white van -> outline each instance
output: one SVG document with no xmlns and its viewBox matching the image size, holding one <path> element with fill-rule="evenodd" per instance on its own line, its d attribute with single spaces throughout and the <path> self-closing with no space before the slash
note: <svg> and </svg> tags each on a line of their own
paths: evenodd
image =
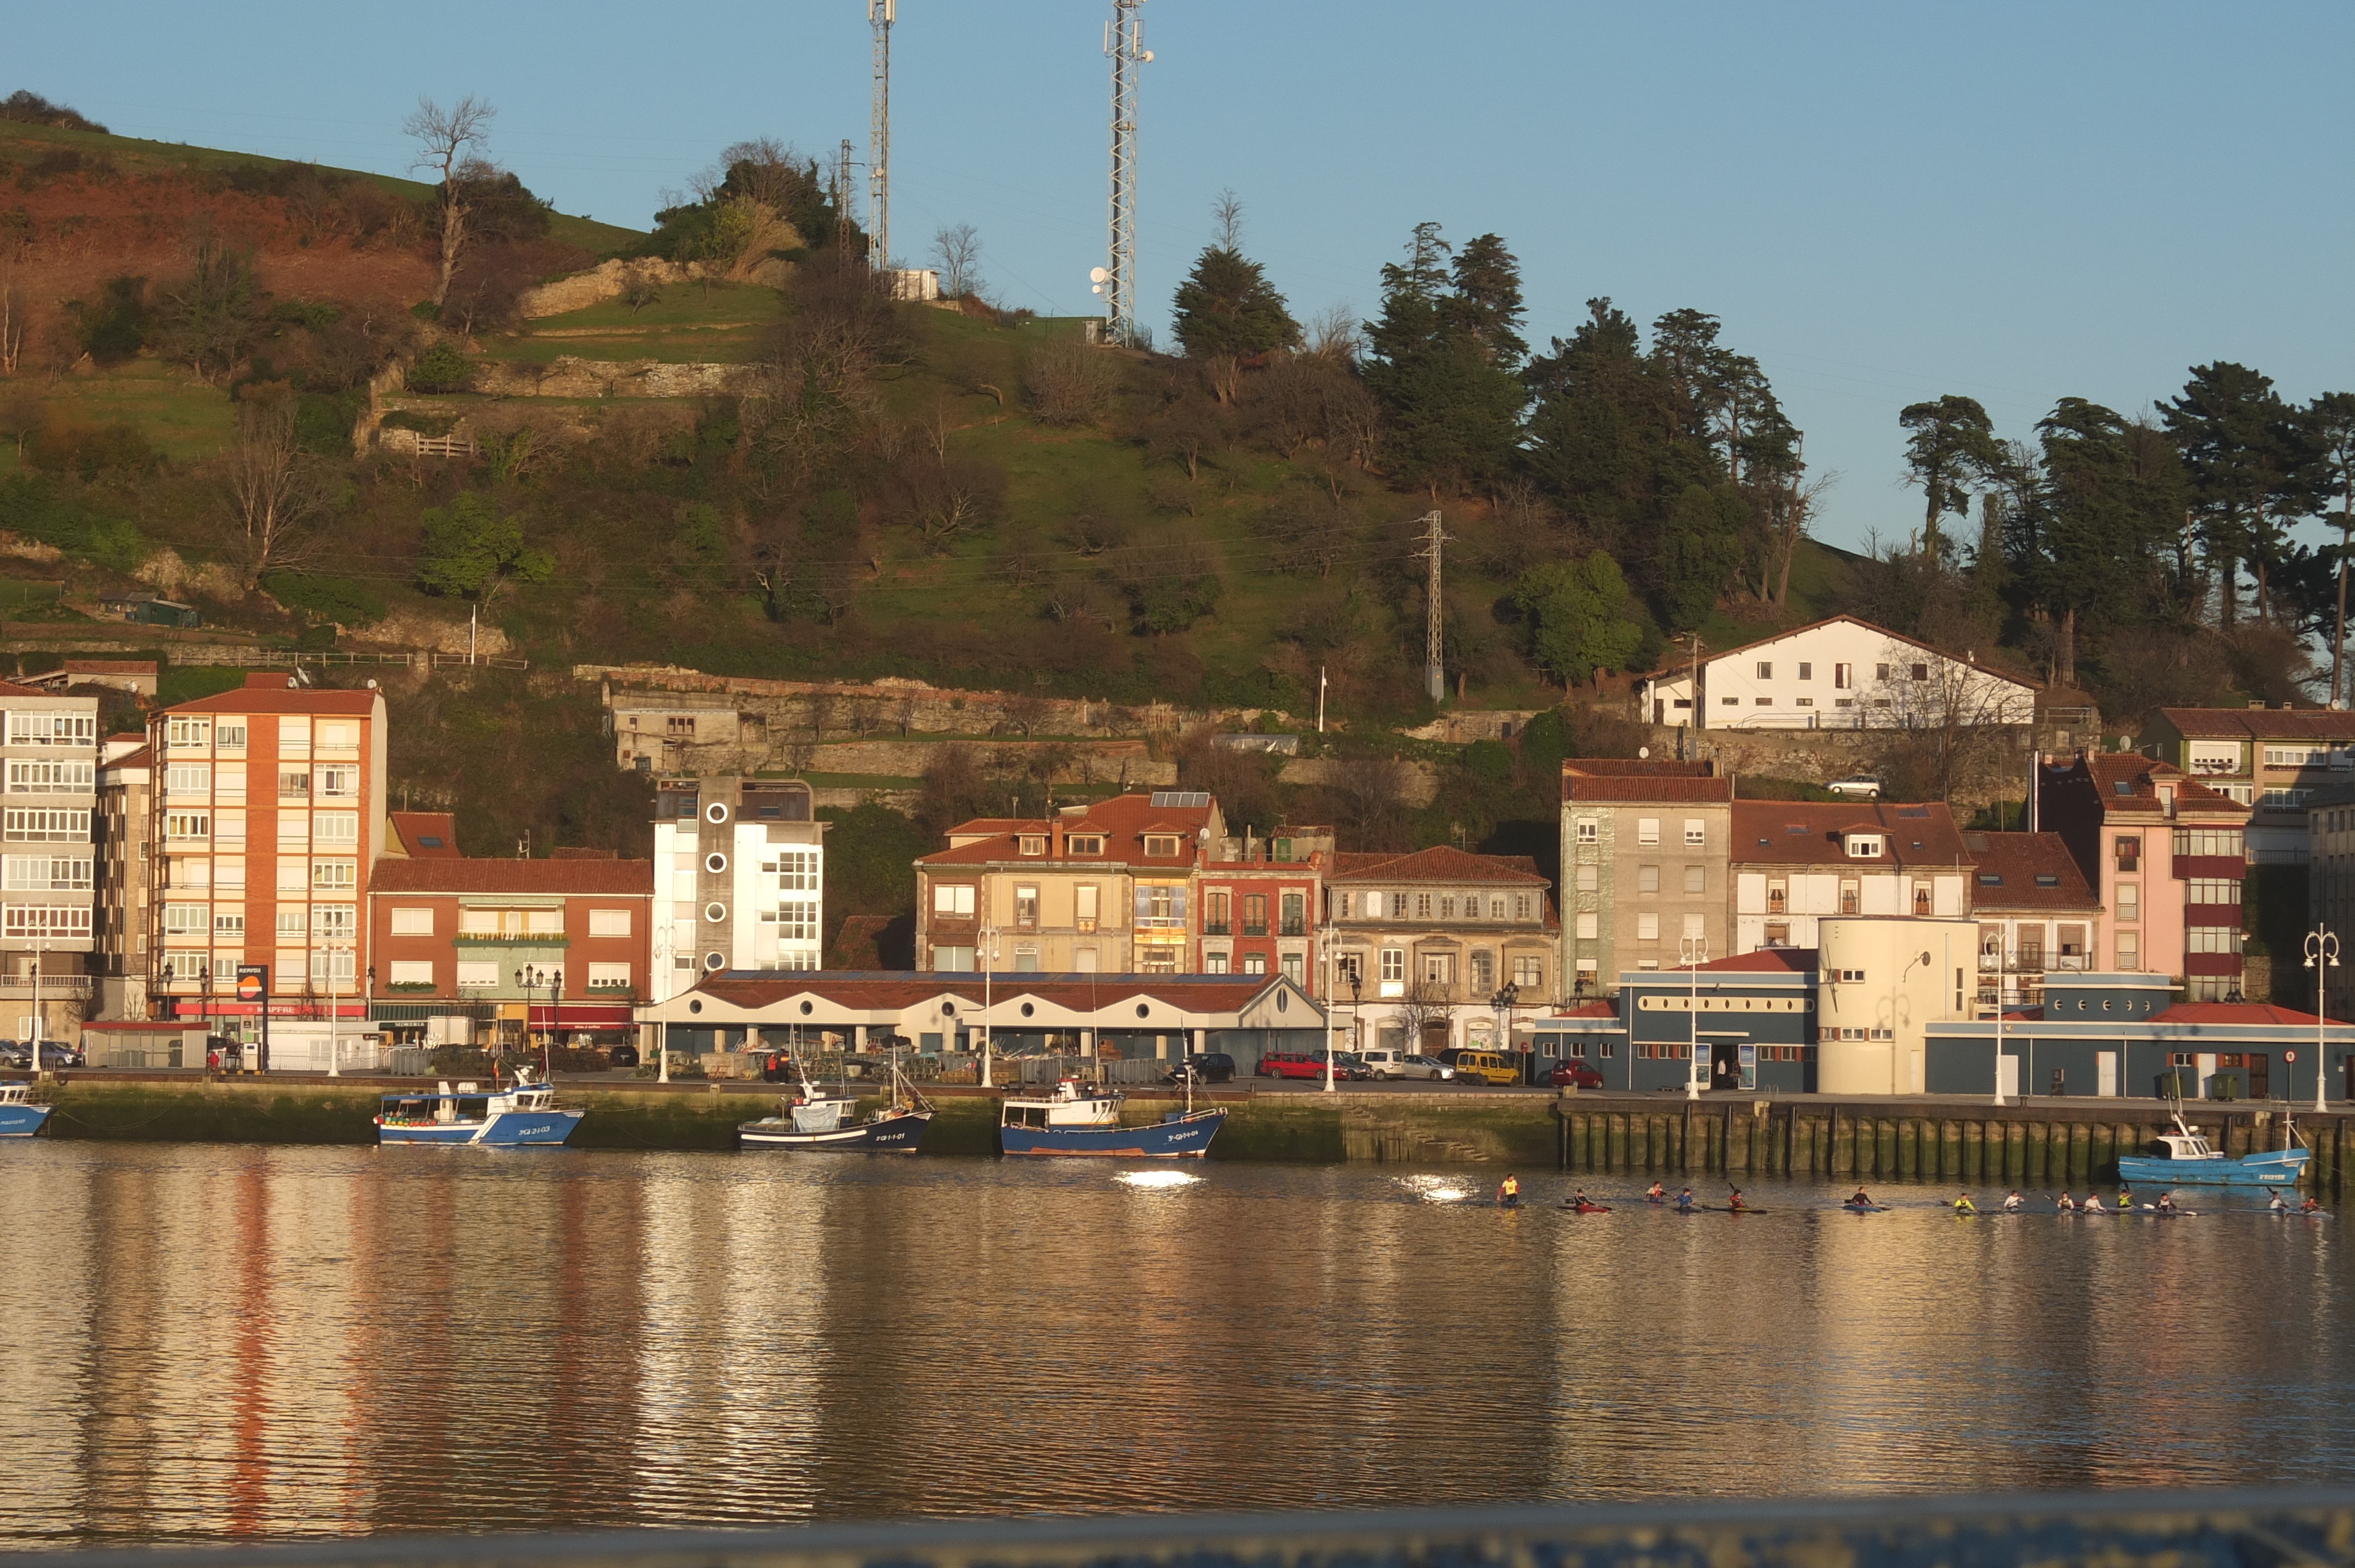
<svg viewBox="0 0 2355 1568">
<path fill-rule="evenodd" d="M 1359 1053 L 1372 1079 L 1425 1078 L 1436 1081 L 1453 1077 L 1452 1069 L 1432 1057 L 1392 1048 L 1374 1048 Z"/>
</svg>

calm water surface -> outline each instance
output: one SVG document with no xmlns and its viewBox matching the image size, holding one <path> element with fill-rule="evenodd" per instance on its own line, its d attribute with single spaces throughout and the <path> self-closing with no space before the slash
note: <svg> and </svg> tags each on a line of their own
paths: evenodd
<svg viewBox="0 0 2355 1568">
<path fill-rule="evenodd" d="M 1825 1211 L 1830 1190 L 1753 1186 L 1769 1213 L 1681 1217 L 1638 1204 L 1602 1217 L 1475 1206 L 1498 1175 L 1208 1165 L 1180 1185 L 1142 1186 L 1103 1162 L 89 1145 L 42 1140 L 0 1151 L 0 1199 L 14 1220 L 0 1265 L 17 1350 L 0 1422 L 0 1544 L 222 1540 L 386 1531 L 789 1522 L 821 1518 L 1998 1489 L 2341 1481 L 2355 1474 L 2350 1292 L 2338 1222 L 2283 1222 L 2244 1213 L 2186 1220 L 1952 1219 L 1926 1189 L 1890 1189 L 1903 1209 L 1868 1218 Z M 1524 1173 L 1540 1205 L 1569 1191 L 1552 1173 Z"/>
</svg>

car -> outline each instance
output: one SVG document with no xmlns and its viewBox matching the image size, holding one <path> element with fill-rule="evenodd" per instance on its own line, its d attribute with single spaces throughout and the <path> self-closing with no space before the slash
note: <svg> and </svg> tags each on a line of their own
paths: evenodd
<svg viewBox="0 0 2355 1568">
<path fill-rule="evenodd" d="M 1262 1056 L 1254 1070 L 1257 1076 L 1281 1078 L 1322 1079 L 1327 1073 L 1324 1053 L 1289 1052 L 1273 1052 Z M 1345 1054 L 1335 1054 L 1332 1075 L 1340 1081 L 1360 1078 L 1369 1075 L 1362 1066 L 1353 1066 Z"/>
<path fill-rule="evenodd" d="M 610 1065 L 614 1069 L 634 1068 L 641 1065 L 641 1054 L 634 1044 L 623 1044 L 610 1047 L 608 1054 Z"/>
<path fill-rule="evenodd" d="M 40 1067 L 45 1070 L 67 1067 L 80 1067 L 86 1065 L 86 1056 L 79 1047 L 57 1041 L 41 1041 L 39 1044 Z M 0 1065 L 27 1070 L 32 1065 L 32 1050 L 29 1042 L 0 1042 Z"/>
<path fill-rule="evenodd" d="M 1167 1082 L 1174 1084 L 1185 1083 L 1188 1078 L 1197 1083 L 1231 1082 L 1236 1075 L 1238 1066 L 1231 1054 L 1201 1052 L 1193 1054 L 1172 1068 L 1166 1077 Z"/>
<path fill-rule="evenodd" d="M 1448 1080 L 1455 1075 L 1453 1067 L 1433 1056 L 1391 1049 L 1377 1049 L 1363 1053 L 1369 1077 L 1396 1080 L 1407 1079 Z"/>
<path fill-rule="evenodd" d="M 1854 774 L 1829 781 L 1825 787 L 1832 794 L 1848 799 L 1871 800 L 1878 799 L 1885 788 L 1879 778 L 1867 774 Z"/>
<path fill-rule="evenodd" d="M 1582 1061 L 1568 1060 L 1560 1063 L 1551 1069 L 1548 1081 L 1554 1086 L 1572 1086 L 1582 1089 L 1604 1087 L 1604 1079 L 1599 1070 Z"/>
<path fill-rule="evenodd" d="M 1513 1085 L 1519 1082 L 1519 1069 L 1512 1061 L 1497 1053 L 1474 1049 L 1461 1049 L 1455 1052 L 1453 1065 L 1457 1082 L 1476 1085 Z"/>
</svg>

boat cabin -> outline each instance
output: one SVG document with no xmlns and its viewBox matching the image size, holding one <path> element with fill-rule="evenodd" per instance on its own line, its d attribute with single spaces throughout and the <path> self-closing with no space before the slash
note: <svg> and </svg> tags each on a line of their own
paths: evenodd
<svg viewBox="0 0 2355 1568">
<path fill-rule="evenodd" d="M 1051 1094 L 1043 1097 L 1007 1097 L 1004 1102 L 1002 1126 L 1039 1128 L 1117 1128 L 1123 1097 L 1118 1091 L 1085 1089 L 1076 1079 L 1067 1078 L 1059 1081 Z"/>
</svg>

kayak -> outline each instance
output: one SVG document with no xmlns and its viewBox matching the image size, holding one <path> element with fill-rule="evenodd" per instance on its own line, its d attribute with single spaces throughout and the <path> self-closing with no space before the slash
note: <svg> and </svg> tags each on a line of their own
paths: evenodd
<svg viewBox="0 0 2355 1568">
<path fill-rule="evenodd" d="M 1763 1213 L 1770 1211 L 1753 1206 L 1745 1206 L 1739 1208 L 1717 1205 L 1703 1205 L 1707 1212 L 1740 1214 Z"/>
<path fill-rule="evenodd" d="M 1590 1203 L 1583 1206 L 1567 1202 L 1561 1205 L 1561 1211 L 1576 1214 L 1606 1213 L 1613 1212 L 1611 1206 Z"/>
<path fill-rule="evenodd" d="M 1876 1204 L 1866 1205 L 1845 1202 L 1839 1206 L 1845 1211 L 1856 1213 L 1868 1213 L 1887 1212 L 1893 1206 Z"/>
</svg>

